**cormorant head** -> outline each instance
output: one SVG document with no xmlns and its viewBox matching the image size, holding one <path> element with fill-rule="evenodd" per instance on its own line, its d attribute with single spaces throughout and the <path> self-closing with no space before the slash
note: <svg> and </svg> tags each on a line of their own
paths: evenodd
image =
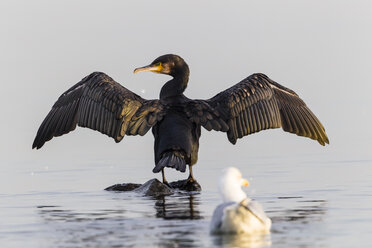
<svg viewBox="0 0 372 248">
<path fill-rule="evenodd" d="M 174 77 L 179 76 L 189 75 L 189 69 L 187 64 L 186 63 L 180 56 L 172 54 L 168 54 L 159 57 L 154 60 L 151 64 L 143 67 L 137 68 L 133 72 L 136 73 L 144 71 L 151 71 L 157 73 L 166 74 Z"/>
</svg>

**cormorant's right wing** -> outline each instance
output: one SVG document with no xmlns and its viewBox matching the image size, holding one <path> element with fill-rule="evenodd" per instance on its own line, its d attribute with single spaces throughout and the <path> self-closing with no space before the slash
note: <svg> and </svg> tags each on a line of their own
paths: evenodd
<svg viewBox="0 0 372 248">
<path fill-rule="evenodd" d="M 119 84 L 106 74 L 101 72 L 94 72 L 83 79 L 60 96 L 40 126 L 32 146 L 32 148 L 40 148 L 48 141 L 54 137 L 63 135 L 75 129 L 77 125 L 95 130 L 114 138 L 115 142 L 120 142 L 124 135 L 144 135 L 157 121 L 161 120 L 164 114 L 164 107 L 159 100 L 146 100 L 137 95 Z"/>
</svg>

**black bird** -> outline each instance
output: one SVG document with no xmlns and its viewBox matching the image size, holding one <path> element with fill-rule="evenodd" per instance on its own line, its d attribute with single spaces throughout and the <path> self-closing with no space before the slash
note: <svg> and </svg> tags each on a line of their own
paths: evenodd
<svg viewBox="0 0 372 248">
<path fill-rule="evenodd" d="M 164 167 L 170 167 L 185 173 L 188 164 L 190 173 L 187 182 L 195 182 L 192 172 L 192 166 L 196 163 L 198 158 L 199 140 L 202 126 L 209 131 L 213 130 L 226 132 L 228 139 L 232 144 L 236 143 L 238 138 L 266 129 L 282 127 L 284 131 L 316 140 L 322 145 L 329 142 L 323 126 L 318 119 L 299 97 L 295 92 L 277 83 L 261 73 L 254 74 L 215 96 L 207 100 L 193 100 L 186 97 L 183 93 L 187 86 L 189 78 L 189 67 L 180 56 L 169 54 L 158 57 L 150 65 L 135 69 L 134 73 L 148 71 L 170 75 L 172 79 L 164 84 L 160 92 L 160 99 L 152 100 L 146 100 L 116 82 L 103 72 L 94 72 L 83 79 L 60 96 L 39 128 L 32 147 L 39 149 L 48 141 L 54 137 L 63 135 L 75 129 L 77 125 L 99 131 L 113 138 L 116 142 L 120 142 L 125 135 L 145 135 L 151 127 L 155 140 L 155 164 L 154 173 L 162 171 L 163 182 L 167 183 L 164 174 Z"/>
</svg>

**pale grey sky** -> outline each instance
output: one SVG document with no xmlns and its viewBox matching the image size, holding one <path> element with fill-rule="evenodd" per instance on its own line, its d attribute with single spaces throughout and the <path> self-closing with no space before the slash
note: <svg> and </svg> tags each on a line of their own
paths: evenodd
<svg viewBox="0 0 372 248">
<path fill-rule="evenodd" d="M 64 91 L 93 71 L 103 71 L 127 88 L 148 99 L 157 98 L 161 87 L 168 77 L 149 73 L 133 75 L 133 69 L 147 64 L 160 55 L 172 52 L 183 57 L 189 65 L 191 72 L 189 86 L 185 93 L 189 98 L 208 98 L 229 87 L 255 72 L 265 73 L 274 80 L 296 91 L 324 124 L 331 144 L 324 148 L 313 141 L 277 130 L 265 131 L 239 140 L 237 146 L 231 146 L 224 134 L 203 132 L 201 138 L 200 159 L 216 159 L 216 151 L 225 157 L 240 155 L 246 160 L 251 156 L 306 154 L 341 155 L 351 159 L 370 157 L 372 149 L 371 112 L 372 103 L 371 94 L 372 22 L 371 1 L 288 1 L 104 1 L 2 1 L 0 3 L 1 53 L 0 60 L 1 76 L 0 106 L 1 116 L 1 138 L 0 142 L 1 162 L 16 163 L 20 161 L 45 163 L 53 158 L 72 162 L 76 159 L 136 158 L 139 154 L 152 161 L 153 155 L 153 138 L 150 131 L 145 137 L 126 137 L 119 145 L 106 136 L 92 130 L 77 128 L 74 132 L 50 141 L 39 151 L 31 150 L 31 145 L 39 126 L 53 104 Z"/>
</svg>

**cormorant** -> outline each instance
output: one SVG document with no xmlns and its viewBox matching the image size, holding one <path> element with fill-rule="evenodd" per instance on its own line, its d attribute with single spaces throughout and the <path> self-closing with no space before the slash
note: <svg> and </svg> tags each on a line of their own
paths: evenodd
<svg viewBox="0 0 372 248">
<path fill-rule="evenodd" d="M 180 56 L 169 54 L 158 57 L 150 65 L 135 69 L 134 73 L 148 71 L 170 75 L 172 79 L 164 84 L 161 89 L 159 99 L 151 100 L 144 99 L 124 87 L 102 72 L 94 72 L 86 77 L 62 94 L 53 106 L 39 128 L 32 147 L 39 149 L 48 141 L 54 137 L 63 135 L 75 129 L 77 125 L 99 131 L 113 138 L 116 142 L 120 142 L 125 135 L 145 135 L 151 127 L 155 140 L 155 164 L 154 173 L 162 171 L 163 182 L 167 183 L 164 174 L 164 167 L 170 167 L 182 172 L 186 171 L 186 165 L 189 165 L 189 173 L 188 182 L 195 182 L 192 172 L 192 166 L 196 163 L 198 158 L 199 140 L 202 126 L 209 131 L 213 130 L 226 132 L 229 141 L 234 145 L 239 138 L 262 130 L 281 127 L 285 131 L 316 140 L 322 145 L 329 142 L 323 126 L 317 118 L 295 92 L 275 82 L 265 75 L 260 73 L 253 74 L 226 90 L 207 100 L 195 100 L 187 98 L 183 93 L 187 86 L 189 78 L 189 67 Z"/>
</svg>

